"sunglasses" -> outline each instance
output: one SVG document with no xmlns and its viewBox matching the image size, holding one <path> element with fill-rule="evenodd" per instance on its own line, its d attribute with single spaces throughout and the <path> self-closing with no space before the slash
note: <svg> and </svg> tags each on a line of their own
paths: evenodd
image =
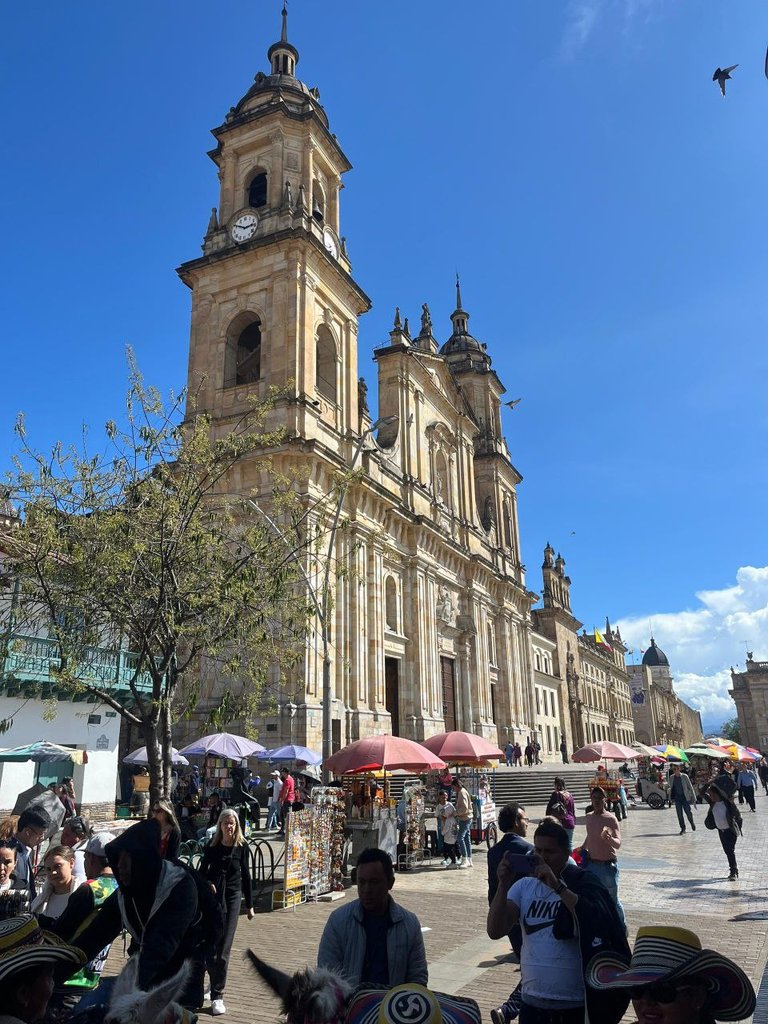
<svg viewBox="0 0 768 1024">
<path fill-rule="evenodd" d="M 667 983 L 661 982 L 659 983 L 635 986 L 629 988 L 630 995 L 633 1000 L 639 1000 L 644 998 L 652 1002 L 663 1004 L 670 1004 L 675 1002 L 681 992 L 686 990 L 690 990 L 692 986 L 688 985 L 676 985 L 672 983 Z"/>
</svg>

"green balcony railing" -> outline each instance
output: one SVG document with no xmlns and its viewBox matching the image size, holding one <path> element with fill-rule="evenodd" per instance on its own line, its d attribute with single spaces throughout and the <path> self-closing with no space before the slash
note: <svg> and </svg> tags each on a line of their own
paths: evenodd
<svg viewBox="0 0 768 1024">
<path fill-rule="evenodd" d="M 3 647 L 0 651 L 0 685 L 4 687 L 11 685 L 55 685 L 59 683 L 56 673 L 62 667 L 58 644 L 52 639 L 18 633 L 2 636 Z M 86 647 L 78 661 L 77 678 L 82 683 L 122 692 L 130 690 L 130 681 L 134 678 L 138 656 L 128 651 L 96 647 Z M 144 692 L 150 692 L 152 684 L 148 673 L 143 671 L 135 681 L 136 688 Z"/>
</svg>

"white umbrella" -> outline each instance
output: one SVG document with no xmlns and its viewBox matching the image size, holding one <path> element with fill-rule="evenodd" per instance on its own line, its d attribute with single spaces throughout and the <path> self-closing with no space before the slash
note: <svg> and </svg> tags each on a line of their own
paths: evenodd
<svg viewBox="0 0 768 1024">
<path fill-rule="evenodd" d="M 130 753 L 123 759 L 125 764 L 148 765 L 148 760 L 147 747 L 145 746 L 136 749 Z M 189 762 L 177 749 L 172 747 L 172 764 L 184 766 L 188 766 Z"/>
</svg>

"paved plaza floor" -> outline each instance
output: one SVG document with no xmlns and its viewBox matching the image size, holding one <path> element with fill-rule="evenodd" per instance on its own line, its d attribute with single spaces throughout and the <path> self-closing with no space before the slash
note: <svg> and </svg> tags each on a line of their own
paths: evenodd
<svg viewBox="0 0 768 1024">
<path fill-rule="evenodd" d="M 768 849 L 768 798 L 760 795 L 754 815 L 744 806 L 744 835 L 737 844 L 740 879 L 729 883 L 726 860 L 716 834 L 703 828 L 705 808 L 695 810 L 697 831 L 680 836 L 674 809 L 655 811 L 642 805 L 631 811 L 622 826 L 620 895 L 626 911 L 631 943 L 639 926 L 669 923 L 695 930 L 704 944 L 736 959 L 759 988 L 768 957 L 768 893 L 766 889 L 766 853 Z M 504 1000 L 517 983 L 519 968 L 510 961 L 508 940 L 488 940 L 485 931 L 487 907 L 487 873 L 485 848 L 477 847 L 473 870 L 446 870 L 435 864 L 397 875 L 393 897 L 418 916 L 422 923 L 430 972 L 430 985 L 435 989 L 476 999 L 487 1022 L 490 1010 Z M 239 1024 L 272 1024 L 278 1016 L 278 1002 L 244 962 L 243 951 L 249 945 L 271 964 L 290 971 L 315 962 L 321 932 L 328 917 L 343 901 L 313 904 L 272 912 L 265 907 L 251 922 L 241 917 L 236 935 L 225 998 L 227 1013 L 223 1020 Z M 122 944 L 115 943 L 108 970 L 113 973 L 122 967 Z M 577 844 L 585 833 L 582 819 L 578 820 L 574 840 Z M 527 808 L 533 822 L 543 815 L 543 808 Z M 354 899 L 354 890 L 348 890 L 344 900 Z M 754 1022 L 764 1021 L 759 1007 Z"/>
</svg>

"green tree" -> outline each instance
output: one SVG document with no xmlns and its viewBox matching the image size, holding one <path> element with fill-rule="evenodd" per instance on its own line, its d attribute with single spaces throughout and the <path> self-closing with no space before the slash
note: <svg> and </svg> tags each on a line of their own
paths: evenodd
<svg viewBox="0 0 768 1024">
<path fill-rule="evenodd" d="M 8 495 L 20 506 L 22 522 L 8 540 L 9 559 L 20 591 L 16 615 L 45 625 L 58 645 L 61 662 L 57 683 L 71 691 L 85 690 L 141 728 L 147 745 L 152 799 L 170 792 L 172 721 L 196 707 L 205 692 L 223 695 L 213 714 L 214 725 L 248 717 L 262 699 L 268 669 L 289 665 L 303 649 L 311 611 L 304 586 L 298 582 L 299 563 L 305 543 L 301 535 L 302 515 L 291 503 L 290 485 L 273 477 L 271 516 L 280 520 L 282 543 L 277 543 L 268 522 L 239 494 L 229 493 L 236 464 L 252 455 L 262 460 L 261 473 L 272 474 L 268 454 L 283 440 L 282 431 L 268 428 L 278 394 L 252 406 L 224 437 L 215 436 L 208 416 L 196 412 L 194 397 L 183 393 L 164 401 L 155 389 L 145 386 L 130 356 L 130 378 L 125 425 L 108 422 L 101 451 L 92 455 L 85 430 L 80 446 L 57 444 L 47 455 L 33 449 L 21 418 L 16 427 L 22 448 L 6 481 Z M 130 700 L 121 700 L 112 687 L 85 680 L 93 647 L 123 648 L 136 653 L 131 660 Z"/>
<path fill-rule="evenodd" d="M 724 722 L 721 727 L 720 731 L 720 735 L 736 743 L 743 744 L 739 719 L 735 717 Z"/>
</svg>

